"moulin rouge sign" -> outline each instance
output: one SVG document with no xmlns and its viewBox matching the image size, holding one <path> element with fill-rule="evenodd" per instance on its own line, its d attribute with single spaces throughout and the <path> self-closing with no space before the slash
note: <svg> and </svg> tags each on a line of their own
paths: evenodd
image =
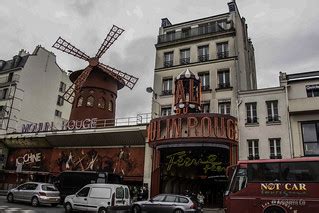
<svg viewBox="0 0 319 213">
<path fill-rule="evenodd" d="M 73 120 L 62 122 L 62 125 L 59 129 L 55 126 L 53 122 L 45 122 L 37 123 L 23 124 L 22 127 L 22 133 L 27 133 L 44 132 L 62 130 L 69 130 L 88 129 L 97 128 L 97 118 L 92 118 L 94 119 L 77 120 Z"/>
<path fill-rule="evenodd" d="M 188 139 L 203 140 L 207 139 L 212 140 L 226 141 L 234 143 L 238 143 L 238 128 L 237 119 L 231 116 L 209 113 L 211 114 L 200 114 L 195 113 L 191 114 L 185 114 L 162 117 L 163 118 L 154 119 L 150 122 L 148 130 L 148 137 L 150 145 L 156 145 L 178 140 L 183 138 L 183 140 Z"/>
</svg>

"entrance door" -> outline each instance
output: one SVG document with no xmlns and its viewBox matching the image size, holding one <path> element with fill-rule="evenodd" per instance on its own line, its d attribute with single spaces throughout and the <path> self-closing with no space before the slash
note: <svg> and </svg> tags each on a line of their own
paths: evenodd
<svg viewBox="0 0 319 213">
<path fill-rule="evenodd" d="M 76 192 L 76 196 L 73 200 L 75 209 L 78 210 L 85 211 L 89 210 L 87 209 L 88 203 L 88 196 L 90 189 L 90 187 L 86 187 L 82 188 L 77 194 Z"/>
</svg>

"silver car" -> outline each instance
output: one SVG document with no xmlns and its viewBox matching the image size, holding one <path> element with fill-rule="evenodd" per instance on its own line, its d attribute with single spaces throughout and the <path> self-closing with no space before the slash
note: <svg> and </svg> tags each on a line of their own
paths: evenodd
<svg viewBox="0 0 319 213">
<path fill-rule="evenodd" d="M 32 182 L 27 182 L 25 183 L 20 185 L 8 191 L 7 196 L 7 201 L 10 202 L 19 201 L 30 202 L 32 206 L 37 206 L 41 204 L 50 204 L 53 206 L 57 206 L 60 202 L 60 194 L 59 192 L 54 185 L 46 183 Z"/>
<path fill-rule="evenodd" d="M 197 208 L 197 205 L 188 197 L 179 195 L 169 194 L 160 194 L 147 201 L 140 201 L 133 203 L 132 208 L 132 212 L 135 213 L 147 212 L 154 213 L 186 213 L 193 212 L 191 213 L 200 212 Z"/>
</svg>

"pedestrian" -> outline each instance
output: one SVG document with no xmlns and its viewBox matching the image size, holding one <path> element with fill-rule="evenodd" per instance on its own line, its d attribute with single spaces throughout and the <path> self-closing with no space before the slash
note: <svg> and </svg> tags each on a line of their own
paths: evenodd
<svg viewBox="0 0 319 213">
<path fill-rule="evenodd" d="M 201 191 L 197 194 L 197 200 L 200 208 L 202 209 L 204 205 L 204 200 L 205 198 Z"/>
</svg>

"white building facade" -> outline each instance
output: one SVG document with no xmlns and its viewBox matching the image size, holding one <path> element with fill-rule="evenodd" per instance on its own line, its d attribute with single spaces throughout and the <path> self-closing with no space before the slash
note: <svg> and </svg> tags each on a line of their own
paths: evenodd
<svg viewBox="0 0 319 213">
<path fill-rule="evenodd" d="M 28 123 L 49 122 L 53 121 L 58 124 L 69 118 L 71 105 L 64 102 L 62 96 L 65 91 L 71 84 L 66 72 L 61 69 L 56 62 L 56 56 L 41 46 L 37 46 L 31 55 L 23 50 L 11 60 L 0 60 L 0 98 L 1 120 L 1 129 L 2 133 L 21 132 L 22 125 Z"/>
</svg>

